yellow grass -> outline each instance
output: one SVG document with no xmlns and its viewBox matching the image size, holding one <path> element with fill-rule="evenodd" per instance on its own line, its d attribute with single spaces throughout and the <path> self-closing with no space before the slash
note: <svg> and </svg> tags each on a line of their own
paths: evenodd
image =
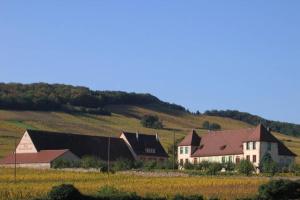
<svg viewBox="0 0 300 200">
<path fill-rule="evenodd" d="M 52 186 L 64 183 L 69 183 L 74 184 L 83 194 L 94 194 L 102 186 L 109 184 L 125 191 L 137 192 L 140 195 L 146 195 L 151 193 L 155 193 L 161 196 L 170 197 L 178 193 L 185 194 L 202 194 L 206 197 L 218 197 L 222 199 L 234 199 L 244 197 L 252 196 L 256 194 L 259 185 L 268 181 L 268 178 L 256 177 L 249 178 L 245 177 L 149 177 L 132 175 L 118 174 L 111 174 L 109 180 L 107 174 L 91 172 L 87 173 L 81 172 L 65 172 L 53 170 L 40 170 L 18 169 L 17 174 L 18 179 L 17 184 L 14 184 L 13 180 L 13 169 L 0 169 L 0 200 L 22 200 L 43 195 L 47 193 Z"/>
</svg>

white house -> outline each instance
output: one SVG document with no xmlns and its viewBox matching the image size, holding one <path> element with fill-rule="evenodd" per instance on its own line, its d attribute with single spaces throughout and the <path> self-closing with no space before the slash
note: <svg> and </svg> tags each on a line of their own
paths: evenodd
<svg viewBox="0 0 300 200">
<path fill-rule="evenodd" d="M 257 168 L 261 160 L 267 152 L 271 155 L 273 160 L 283 166 L 289 166 L 294 160 L 296 155 L 288 149 L 285 145 L 272 135 L 269 129 L 260 124 L 257 127 L 238 130 L 210 131 L 201 137 L 194 130 L 183 139 L 178 146 L 178 163 L 182 166 L 188 162 L 194 164 L 196 164 L 203 161 L 218 162 L 222 163 L 227 162 L 239 163 L 240 159 L 246 159 L 252 162 Z"/>
</svg>

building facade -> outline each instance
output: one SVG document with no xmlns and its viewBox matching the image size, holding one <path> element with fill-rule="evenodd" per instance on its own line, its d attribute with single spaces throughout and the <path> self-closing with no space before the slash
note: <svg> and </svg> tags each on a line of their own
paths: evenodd
<svg viewBox="0 0 300 200">
<path fill-rule="evenodd" d="M 63 133 L 35 130 L 27 130 L 23 135 L 15 151 L 17 153 L 12 153 L 0 160 L 0 166 L 5 166 L 10 167 L 16 165 L 20 167 L 47 168 L 51 168 L 53 162 L 58 159 L 71 160 L 78 160 L 85 156 L 92 156 L 100 160 L 113 162 L 119 159 L 134 160 L 154 160 L 159 161 L 167 158 L 168 156 L 160 143 L 157 135 L 152 135 L 138 134 L 138 138 L 136 138 L 136 134 L 125 132 L 122 133 L 120 137 L 112 137 L 94 136 L 78 134 Z"/>
<path fill-rule="evenodd" d="M 120 136 L 126 143 L 132 154 L 135 159 L 136 160 L 149 161 L 153 161 L 162 162 L 168 159 L 168 155 L 161 144 L 159 139 L 158 134 L 154 135 L 150 135 L 142 134 L 138 132 L 134 133 L 126 132 L 122 132 Z"/>
<path fill-rule="evenodd" d="M 204 161 L 224 163 L 227 162 L 239 163 L 241 159 L 246 159 L 252 162 L 254 166 L 258 168 L 261 160 L 266 153 L 270 154 L 273 160 L 283 166 L 289 166 L 294 160 L 296 155 L 288 149 L 285 145 L 272 135 L 270 131 L 261 124 L 256 127 L 238 130 L 214 131 L 210 131 L 201 137 L 194 130 L 183 139 L 178 146 L 178 163 L 182 166 L 188 162 L 194 164 Z"/>
</svg>

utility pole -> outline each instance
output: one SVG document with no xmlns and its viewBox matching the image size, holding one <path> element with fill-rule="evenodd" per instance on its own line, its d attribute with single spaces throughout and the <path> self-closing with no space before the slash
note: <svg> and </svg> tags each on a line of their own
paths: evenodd
<svg viewBox="0 0 300 200">
<path fill-rule="evenodd" d="M 175 131 L 173 131 L 173 170 L 175 170 Z"/>
<path fill-rule="evenodd" d="M 16 137 L 17 137 L 15 133 L 14 141 L 14 145 L 15 149 L 14 154 L 14 183 L 16 183 L 16 168 L 17 158 L 16 155 L 17 157 L 16 152 L 16 145 L 17 147 L 16 141 Z"/>
<path fill-rule="evenodd" d="M 109 178 L 110 166 L 110 141 L 111 143 L 110 139 L 110 135 L 108 138 L 108 142 L 107 157 L 107 166 L 108 180 L 108 186 L 109 184 L 109 180 L 110 176 Z"/>
</svg>

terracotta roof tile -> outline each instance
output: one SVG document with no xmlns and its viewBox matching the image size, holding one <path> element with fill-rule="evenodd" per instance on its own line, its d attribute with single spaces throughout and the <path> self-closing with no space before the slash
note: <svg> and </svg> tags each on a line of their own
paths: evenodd
<svg viewBox="0 0 300 200">
<path fill-rule="evenodd" d="M 70 150 L 45 150 L 37 153 L 20 153 L 16 154 L 16 163 L 19 164 L 38 163 L 49 163 L 62 155 L 68 151 Z M 12 153 L 5 157 L 4 159 L 0 160 L 0 164 L 14 164 L 15 162 L 15 158 L 14 153 Z"/>
<path fill-rule="evenodd" d="M 199 140 L 200 140 L 199 144 L 194 146 L 198 146 L 197 150 L 193 153 L 192 157 L 218 156 L 219 155 L 232 155 L 243 154 L 243 142 L 252 141 L 261 141 L 278 143 L 278 155 L 285 155 L 294 156 L 296 155 L 292 152 L 268 131 L 264 126 L 261 124 L 254 128 L 250 128 L 237 130 L 211 131 L 207 134 L 202 136 L 201 139 L 198 135 Z M 192 144 L 196 144 L 196 139 L 192 138 L 196 138 L 195 133 L 191 133 L 184 138 L 184 140 L 178 145 L 184 146 Z"/>
<path fill-rule="evenodd" d="M 199 146 L 201 138 L 200 138 L 195 130 L 192 130 L 179 144 L 179 146 Z"/>
</svg>

